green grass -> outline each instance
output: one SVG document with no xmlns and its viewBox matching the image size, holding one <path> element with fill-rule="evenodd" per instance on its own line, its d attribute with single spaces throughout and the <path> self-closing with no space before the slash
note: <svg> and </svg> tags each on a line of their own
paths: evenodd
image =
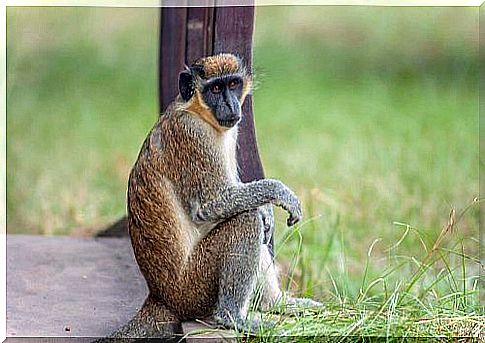
<svg viewBox="0 0 485 343">
<path fill-rule="evenodd" d="M 9 232 L 31 232 L 43 234 L 68 234 L 74 231 L 91 233 L 124 214 L 127 176 L 142 141 L 157 115 L 156 75 L 158 12 L 153 9 L 140 9 L 132 12 L 128 9 L 58 8 L 20 9 L 8 10 L 8 89 L 7 150 L 8 168 L 7 175 L 8 195 L 7 204 Z"/>
<path fill-rule="evenodd" d="M 447 336 L 483 334 L 484 311 L 479 298 L 479 228 L 478 172 L 478 8 L 457 8 L 291 7 L 258 7 L 254 43 L 254 66 L 257 83 L 254 102 L 259 148 L 267 176 L 281 179 L 297 192 L 305 208 L 305 220 L 296 230 L 284 227 L 284 212 L 277 210 L 276 247 L 284 286 L 297 294 L 314 297 L 327 304 L 322 313 L 283 319 L 278 328 L 290 334 L 310 332 L 318 334 L 400 336 L 443 335 Z M 64 8 L 9 8 L 7 12 L 7 221 L 9 233 L 90 235 L 124 214 L 127 176 L 143 139 L 157 117 L 158 10 L 152 9 Z M 454 209 L 454 223 L 433 252 L 433 248 Z"/>
</svg>

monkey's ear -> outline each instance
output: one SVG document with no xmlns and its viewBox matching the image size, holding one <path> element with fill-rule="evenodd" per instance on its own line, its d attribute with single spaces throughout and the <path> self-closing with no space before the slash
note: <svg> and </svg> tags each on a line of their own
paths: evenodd
<svg viewBox="0 0 485 343">
<path fill-rule="evenodd" d="M 195 91 L 194 79 L 192 74 L 189 69 L 188 70 L 182 71 L 179 75 L 179 91 L 181 96 L 184 101 L 189 101 L 193 95 Z"/>
</svg>

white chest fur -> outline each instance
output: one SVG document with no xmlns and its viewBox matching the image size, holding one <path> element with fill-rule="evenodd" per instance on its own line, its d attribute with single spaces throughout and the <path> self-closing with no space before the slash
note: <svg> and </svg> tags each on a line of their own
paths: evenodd
<svg viewBox="0 0 485 343">
<path fill-rule="evenodd" d="M 237 127 L 235 127 L 222 134 L 219 140 L 220 147 L 219 147 L 225 166 L 225 170 L 229 178 L 231 183 L 236 183 L 238 180 L 238 175 L 236 154 L 237 138 Z"/>
</svg>

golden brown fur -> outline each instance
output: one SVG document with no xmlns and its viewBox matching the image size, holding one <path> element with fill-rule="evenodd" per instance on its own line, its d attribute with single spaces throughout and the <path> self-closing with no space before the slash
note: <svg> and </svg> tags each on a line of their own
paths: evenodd
<svg viewBox="0 0 485 343">
<path fill-rule="evenodd" d="M 218 55 L 205 57 L 199 59 L 194 62 L 194 65 L 200 65 L 204 73 L 204 78 L 208 79 L 214 77 L 241 72 L 244 73 L 243 67 L 235 56 L 231 54 L 220 54 Z"/>
</svg>

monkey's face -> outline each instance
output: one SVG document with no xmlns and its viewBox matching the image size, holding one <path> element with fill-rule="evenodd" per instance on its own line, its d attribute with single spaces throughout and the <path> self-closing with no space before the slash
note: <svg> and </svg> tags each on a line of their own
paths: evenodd
<svg viewBox="0 0 485 343">
<path fill-rule="evenodd" d="M 204 83 L 202 90 L 202 99 L 209 108 L 220 126 L 230 128 L 236 125 L 241 120 L 241 105 L 240 101 L 242 97 L 243 89 L 243 80 L 241 76 L 235 75 L 230 75 L 222 77 L 209 80 Z"/>
<path fill-rule="evenodd" d="M 180 73 L 179 78 L 179 84 L 180 96 L 185 103 L 183 107 L 187 110 L 201 117 L 218 131 L 222 131 L 234 127 L 241 120 L 241 106 L 251 87 L 251 79 L 240 59 L 232 54 L 220 54 L 199 59 L 188 69 Z"/>
</svg>

